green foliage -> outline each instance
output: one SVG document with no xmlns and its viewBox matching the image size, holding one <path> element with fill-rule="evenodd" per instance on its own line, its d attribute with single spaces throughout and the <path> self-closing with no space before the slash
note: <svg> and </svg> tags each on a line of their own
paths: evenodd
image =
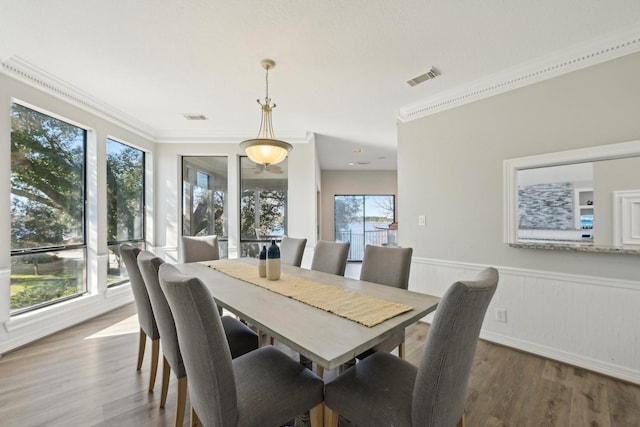
<svg viewBox="0 0 640 427">
<path fill-rule="evenodd" d="M 134 240 L 143 238 L 144 196 L 144 156 L 143 152 L 115 141 L 107 140 L 107 187 L 108 241 Z"/>
<path fill-rule="evenodd" d="M 12 127 L 11 134 L 11 149 L 12 237 L 11 248 L 41 247 L 83 242 L 84 192 L 84 152 L 85 130 L 17 104 L 13 104 L 11 112 Z"/>
<path fill-rule="evenodd" d="M 354 222 L 357 218 L 361 218 L 363 213 L 362 210 L 362 197 L 350 196 L 336 196 L 334 200 L 335 224 L 336 231 L 348 231 L 350 223 Z"/>
<path fill-rule="evenodd" d="M 28 278 L 23 277 L 15 281 L 12 275 L 12 291 L 16 288 L 22 288 L 16 292 L 12 292 L 11 299 L 11 310 L 23 308 L 68 296 L 74 295 L 79 292 L 80 288 L 75 277 L 37 276 L 32 276 Z"/>
</svg>

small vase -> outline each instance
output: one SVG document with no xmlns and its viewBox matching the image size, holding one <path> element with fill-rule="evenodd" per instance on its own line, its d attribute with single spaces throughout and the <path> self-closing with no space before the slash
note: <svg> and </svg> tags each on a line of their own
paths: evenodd
<svg viewBox="0 0 640 427">
<path fill-rule="evenodd" d="M 274 238 L 271 244 L 267 251 L 266 268 L 266 276 L 268 280 L 279 280 L 281 271 L 280 258 L 280 250 L 276 243 Z"/>
<path fill-rule="evenodd" d="M 263 247 L 259 255 L 258 269 L 259 277 L 263 278 L 267 276 L 266 264 L 267 260 L 267 250 L 266 245 L 263 245 Z"/>
</svg>

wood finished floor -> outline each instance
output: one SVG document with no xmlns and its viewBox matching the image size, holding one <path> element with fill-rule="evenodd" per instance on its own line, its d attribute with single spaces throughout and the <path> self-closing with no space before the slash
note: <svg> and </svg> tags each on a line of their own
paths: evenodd
<svg viewBox="0 0 640 427">
<path fill-rule="evenodd" d="M 150 345 L 148 345 L 143 368 L 139 373 L 135 370 L 138 336 L 134 304 L 130 304 L 93 320 L 53 335 L 8 354 L 0 359 L 0 426 L 12 427 L 45 426 L 173 426 L 176 381 L 173 376 L 166 408 L 160 410 L 160 371 L 153 394 L 147 391 Z M 467 426 L 496 427 L 501 426 L 640 427 L 640 387 L 566 365 L 485 342 L 480 342 L 472 369 L 466 408 Z M 426 324 L 417 324 L 407 329 L 407 359 L 413 363 L 418 362 L 428 328 Z M 328 372 L 325 378 L 330 378 L 336 373 Z M 188 426 L 188 416 L 183 425 Z"/>
</svg>

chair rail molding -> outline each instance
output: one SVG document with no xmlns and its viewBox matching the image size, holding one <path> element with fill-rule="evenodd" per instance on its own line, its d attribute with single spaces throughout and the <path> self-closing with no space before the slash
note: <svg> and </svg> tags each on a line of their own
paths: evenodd
<svg viewBox="0 0 640 427">
<path fill-rule="evenodd" d="M 499 72 L 483 79 L 459 86 L 452 90 L 443 92 L 435 95 L 417 103 L 401 107 L 398 113 L 398 121 L 407 122 L 496 95 L 581 69 L 598 64 L 640 51 L 640 25 L 635 25 L 620 30 L 607 36 L 579 44 L 543 57 L 532 60 Z"/>
<path fill-rule="evenodd" d="M 637 308 L 640 304 L 640 282 L 601 277 L 543 271 L 493 265 L 501 273 L 497 290 L 487 312 L 481 334 L 482 339 L 628 381 L 640 385 L 640 350 L 639 339 L 635 331 L 638 317 Z M 427 258 L 413 257 L 409 290 L 441 296 L 451 284 L 458 280 L 468 280 L 488 266 L 476 264 Z M 497 309 L 507 313 L 505 322 L 497 319 Z"/>
</svg>

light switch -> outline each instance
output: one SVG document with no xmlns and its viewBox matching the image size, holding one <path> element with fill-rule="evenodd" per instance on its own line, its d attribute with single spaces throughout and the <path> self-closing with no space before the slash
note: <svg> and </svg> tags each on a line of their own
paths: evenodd
<svg viewBox="0 0 640 427">
<path fill-rule="evenodd" d="M 424 215 L 420 215 L 418 218 L 418 225 L 421 226 L 425 226 L 426 224 L 426 219 Z"/>
</svg>

